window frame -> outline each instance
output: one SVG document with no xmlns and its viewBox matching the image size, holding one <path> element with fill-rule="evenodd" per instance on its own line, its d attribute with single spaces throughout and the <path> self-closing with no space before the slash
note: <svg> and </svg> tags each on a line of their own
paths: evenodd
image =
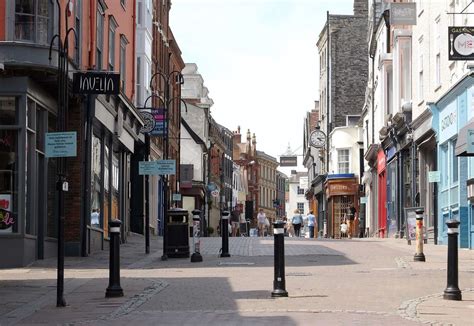
<svg viewBox="0 0 474 326">
<path fill-rule="evenodd" d="M 345 174 L 350 173 L 351 159 L 351 155 L 350 157 L 351 152 L 350 148 L 340 148 L 338 149 L 337 150 L 337 162 L 338 174 Z M 341 154 L 343 151 L 347 151 L 347 161 L 341 161 Z M 345 172 L 344 173 L 341 169 L 341 164 L 347 164 L 347 171 Z"/>
</svg>

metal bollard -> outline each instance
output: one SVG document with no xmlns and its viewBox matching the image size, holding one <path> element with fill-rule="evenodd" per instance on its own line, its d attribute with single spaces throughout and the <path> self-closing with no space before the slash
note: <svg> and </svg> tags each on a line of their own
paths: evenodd
<svg viewBox="0 0 474 326">
<path fill-rule="evenodd" d="M 414 256 L 414 261 L 418 261 L 425 262 L 425 256 L 423 252 L 423 241 L 424 243 L 423 235 L 423 218 L 424 210 L 425 209 L 421 208 L 415 211 L 416 215 L 416 252 Z"/>
<path fill-rule="evenodd" d="M 221 227 L 222 245 L 222 251 L 220 257 L 230 257 L 229 250 L 229 232 L 228 227 L 230 211 L 223 211 L 222 213 L 222 217 L 221 221 L 222 223 Z"/>
<path fill-rule="evenodd" d="M 443 299 L 448 300 L 453 300 L 462 301 L 462 295 L 460 290 L 458 286 L 458 239 L 459 229 L 458 229 L 460 222 L 456 220 L 448 220 L 446 223 L 448 227 L 448 246 L 447 269 L 447 286 L 444 292 Z"/>
<path fill-rule="evenodd" d="M 202 256 L 200 253 L 200 215 L 201 211 L 196 209 L 192 211 L 193 217 L 193 238 L 194 252 L 191 256 L 191 262 L 201 262 L 203 261 Z"/>
<path fill-rule="evenodd" d="M 120 227 L 122 223 L 120 220 L 112 220 L 109 222 L 110 242 L 110 247 L 109 270 L 109 285 L 106 291 L 106 297 L 119 297 L 124 295 L 123 290 L 120 284 Z"/>
<path fill-rule="evenodd" d="M 274 297 L 288 297 L 288 293 L 285 288 L 286 284 L 285 279 L 285 269 L 284 246 L 284 222 L 280 221 L 276 221 L 273 225 L 274 229 L 274 275 L 273 290 L 271 296 Z"/>
</svg>

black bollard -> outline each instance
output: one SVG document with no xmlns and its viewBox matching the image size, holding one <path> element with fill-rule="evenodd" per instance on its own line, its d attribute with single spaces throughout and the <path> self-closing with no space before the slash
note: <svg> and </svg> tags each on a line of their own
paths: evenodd
<svg viewBox="0 0 474 326">
<path fill-rule="evenodd" d="M 230 257 L 229 250 L 229 232 L 228 227 L 230 211 L 223 211 L 222 213 L 221 226 L 222 246 L 222 251 L 220 257 Z"/>
<path fill-rule="evenodd" d="M 444 292 L 443 298 L 446 300 L 455 300 L 459 301 L 462 300 L 462 295 L 460 290 L 458 286 L 458 239 L 459 229 L 458 229 L 460 222 L 456 220 L 448 220 L 446 223 L 448 227 L 448 246 L 447 269 L 447 286 Z"/>
<path fill-rule="evenodd" d="M 285 288 L 286 284 L 285 279 L 285 268 L 284 245 L 284 225 L 285 225 L 283 221 L 277 221 L 273 223 L 274 231 L 274 277 L 272 297 L 288 297 L 288 293 Z"/>
<path fill-rule="evenodd" d="M 421 208 L 415 211 L 416 217 L 416 252 L 414 256 L 414 261 L 418 261 L 425 262 L 425 256 L 423 252 L 423 243 L 424 241 L 423 236 L 424 236 L 423 231 L 423 218 L 424 210 L 425 209 Z"/>
<path fill-rule="evenodd" d="M 191 262 L 201 262 L 203 261 L 202 256 L 200 253 L 200 215 L 201 211 L 196 209 L 192 211 L 193 217 L 193 236 L 194 252 L 191 256 Z"/>
<path fill-rule="evenodd" d="M 109 278 L 109 285 L 106 291 L 106 297 L 120 297 L 124 295 L 123 290 L 120 284 L 120 228 L 121 224 L 122 224 L 120 220 L 111 220 L 109 223 L 110 243 Z"/>
</svg>

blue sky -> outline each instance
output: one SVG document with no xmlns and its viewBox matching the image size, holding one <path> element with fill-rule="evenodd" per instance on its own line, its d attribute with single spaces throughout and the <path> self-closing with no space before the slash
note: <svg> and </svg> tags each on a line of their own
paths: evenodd
<svg viewBox="0 0 474 326">
<path fill-rule="evenodd" d="M 277 158 L 286 151 L 288 144 L 300 155 L 303 136 L 303 125 L 305 113 L 314 108 L 314 101 L 318 99 L 319 60 L 316 44 L 320 32 L 325 24 L 327 11 L 333 14 L 352 14 L 354 0 L 173 0 L 170 15 L 170 25 L 181 49 L 184 61 L 196 63 L 212 98 L 216 104 L 210 109 L 215 120 L 231 130 L 236 130 L 239 124 L 244 134 L 248 128 L 257 136 L 257 148 Z"/>
</svg>

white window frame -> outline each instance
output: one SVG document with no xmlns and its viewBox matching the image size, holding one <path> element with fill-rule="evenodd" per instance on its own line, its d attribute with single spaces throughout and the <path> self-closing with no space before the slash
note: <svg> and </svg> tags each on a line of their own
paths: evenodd
<svg viewBox="0 0 474 326">
<path fill-rule="evenodd" d="M 351 149 L 349 148 L 340 148 L 338 149 L 337 150 L 337 168 L 338 174 L 345 174 L 350 173 L 351 165 Z M 348 160 L 346 161 L 341 161 L 340 158 L 341 155 L 339 154 L 343 151 L 347 151 L 347 156 Z M 341 169 L 341 164 L 347 164 L 347 171 L 343 172 Z"/>
</svg>

